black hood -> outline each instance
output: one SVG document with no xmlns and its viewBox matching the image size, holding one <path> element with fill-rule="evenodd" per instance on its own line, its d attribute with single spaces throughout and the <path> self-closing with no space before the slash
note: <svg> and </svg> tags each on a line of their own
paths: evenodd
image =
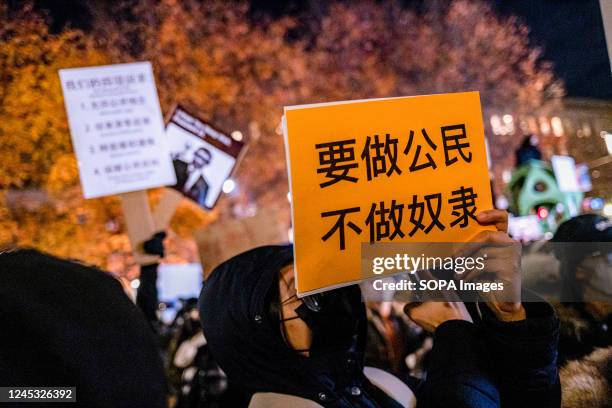
<svg viewBox="0 0 612 408">
<path fill-rule="evenodd" d="M 305 357 L 287 346 L 281 334 L 279 317 L 270 312 L 270 304 L 278 301 L 278 280 L 280 268 L 293 262 L 293 247 L 289 245 L 260 247 L 241 254 L 227 261 L 215 269 L 204 283 L 200 298 L 200 310 L 203 327 L 212 355 L 226 373 L 230 382 L 244 388 L 249 392 L 274 392 L 295 395 L 314 400 L 324 392 L 331 400 L 341 388 L 365 381 L 363 374 L 363 353 L 366 330 L 365 307 L 361 301 L 359 288 L 355 286 L 337 290 L 349 293 L 354 305 L 355 331 L 353 346 L 319 358 Z"/>
</svg>

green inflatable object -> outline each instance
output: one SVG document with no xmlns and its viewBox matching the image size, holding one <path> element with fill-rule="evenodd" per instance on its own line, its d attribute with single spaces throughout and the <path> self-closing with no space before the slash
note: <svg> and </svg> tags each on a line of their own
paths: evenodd
<svg viewBox="0 0 612 408">
<path fill-rule="evenodd" d="M 530 160 L 515 170 L 507 187 L 508 195 L 511 199 L 511 205 L 510 209 L 515 215 L 522 216 L 535 214 L 538 208 L 543 207 L 548 208 L 548 215 L 542 219 L 544 231 L 554 231 L 560 223 L 578 214 L 580 210 L 584 194 L 580 192 L 562 192 L 559 188 L 551 166 L 541 160 Z"/>
</svg>

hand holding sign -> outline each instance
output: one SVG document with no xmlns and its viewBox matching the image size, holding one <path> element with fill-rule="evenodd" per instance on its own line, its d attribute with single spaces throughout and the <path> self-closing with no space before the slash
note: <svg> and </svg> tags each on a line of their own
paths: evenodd
<svg viewBox="0 0 612 408">
<path fill-rule="evenodd" d="M 493 274 L 496 280 L 502 280 L 510 286 L 504 293 L 503 299 L 496 299 L 494 291 L 484 295 L 489 297 L 489 305 L 498 318 L 503 321 L 513 321 L 525 319 L 525 311 L 521 304 L 521 273 L 520 262 L 521 250 L 520 245 L 508 236 L 508 215 L 505 211 L 493 209 L 476 214 L 478 221 L 483 225 L 494 225 L 497 231 L 483 231 L 474 237 L 465 245 L 457 250 L 456 256 L 476 256 L 488 244 L 494 247 L 489 246 L 487 253 L 488 259 L 485 270 L 481 271 L 473 270 L 464 277 L 467 281 L 475 281 L 487 274 Z"/>
<path fill-rule="evenodd" d="M 353 283 L 363 278 L 360 271 L 360 243 L 397 242 L 463 242 L 485 229 L 476 220 L 477 212 L 491 208 L 492 203 L 487 166 L 483 127 L 478 92 L 307 105 L 285 108 L 284 129 L 288 156 L 295 244 L 295 262 L 298 293 L 302 295 Z"/>
<path fill-rule="evenodd" d="M 175 184 L 176 180 L 164 136 L 164 126 L 151 64 L 147 62 L 135 63 L 90 67 L 63 69 L 59 71 L 74 150 L 77 156 L 80 177 L 84 198 L 93 198 L 116 194 L 121 194 L 128 232 L 137 262 L 144 264 L 157 262 L 158 257 L 142 253 L 140 245 L 156 231 L 163 229 L 164 225 L 156 225 L 150 210 L 146 189 Z"/>
</svg>

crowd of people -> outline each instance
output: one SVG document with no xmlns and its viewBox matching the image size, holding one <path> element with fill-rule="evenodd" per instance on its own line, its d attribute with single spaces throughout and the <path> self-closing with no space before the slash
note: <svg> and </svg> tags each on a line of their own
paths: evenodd
<svg viewBox="0 0 612 408">
<path fill-rule="evenodd" d="M 612 299 L 606 301 L 605 285 L 600 284 L 610 272 L 609 253 L 572 251 L 555 254 L 560 263 L 559 274 L 564 291 L 600 290 L 604 300 L 568 302 L 549 301 L 526 289 L 514 302 L 492 300 L 404 303 L 392 300 L 385 302 L 364 302 L 358 284 L 300 298 L 295 292 L 292 245 L 256 247 L 221 264 L 205 279 L 200 299 L 185 299 L 170 325 L 159 320 L 155 264 L 142 267 L 140 288 L 135 304 L 112 275 L 74 261 L 64 260 L 29 249 L 7 251 L 0 254 L 0 312 L 4 330 L 0 338 L 0 386 L 76 386 L 78 405 L 90 407 L 475 407 L 607 407 L 612 403 Z M 582 215 L 564 223 L 553 238 L 553 242 L 612 242 L 612 222 L 598 215 Z M 494 210 L 478 217 L 481 223 L 495 226 L 498 231 L 487 233 L 488 242 L 508 239 L 506 213 Z M 164 233 L 157 234 L 145 244 L 146 252 L 164 257 Z M 506 263 L 507 273 L 520 273 L 520 261 Z"/>
</svg>

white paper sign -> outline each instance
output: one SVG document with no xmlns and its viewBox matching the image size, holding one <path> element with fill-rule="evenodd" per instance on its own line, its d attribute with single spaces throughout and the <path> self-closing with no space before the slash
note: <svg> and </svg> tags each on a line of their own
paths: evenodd
<svg viewBox="0 0 612 408">
<path fill-rule="evenodd" d="M 191 263 L 189 264 L 160 264 L 158 268 L 158 278 L 156 283 L 158 291 L 158 296 L 160 301 L 169 302 L 179 299 L 198 298 L 200 293 L 203 277 L 202 266 L 198 263 Z"/>
<path fill-rule="evenodd" d="M 553 171 L 559 187 L 560 191 L 565 192 L 579 192 L 580 190 L 576 169 L 575 160 L 569 156 L 552 156 L 551 160 Z"/>
<path fill-rule="evenodd" d="M 236 140 L 205 121 L 188 112 L 182 106 L 177 106 L 170 118 L 166 128 L 166 135 L 176 175 L 177 182 L 174 188 L 204 208 L 209 210 L 213 208 L 222 193 L 222 187 L 224 183 L 230 176 L 244 147 L 244 143 Z"/>
<path fill-rule="evenodd" d="M 164 133 L 164 125 L 150 62 L 134 63 L 81 68 L 63 69 L 59 71 L 73 144 L 77 157 L 82 187 L 85 199 L 176 184 L 176 180 Z"/>
</svg>

